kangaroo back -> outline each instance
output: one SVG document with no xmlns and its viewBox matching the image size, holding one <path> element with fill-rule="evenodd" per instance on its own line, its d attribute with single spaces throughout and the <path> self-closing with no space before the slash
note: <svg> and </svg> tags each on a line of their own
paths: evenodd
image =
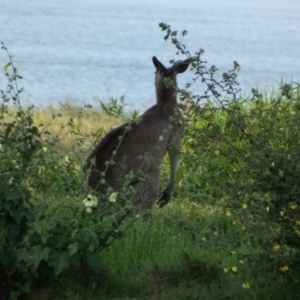
<svg viewBox="0 0 300 300">
<path fill-rule="evenodd" d="M 102 138 L 100 142 L 92 152 L 87 159 L 84 167 L 84 171 L 92 170 L 91 174 L 88 180 L 88 184 L 92 189 L 100 191 L 100 182 L 103 176 L 103 180 L 106 176 L 102 174 L 106 168 L 105 162 L 112 160 L 112 155 L 114 150 L 117 146 L 116 142 L 118 141 L 118 136 L 122 137 L 124 133 L 126 124 L 124 124 L 110 131 L 107 135 Z"/>
</svg>

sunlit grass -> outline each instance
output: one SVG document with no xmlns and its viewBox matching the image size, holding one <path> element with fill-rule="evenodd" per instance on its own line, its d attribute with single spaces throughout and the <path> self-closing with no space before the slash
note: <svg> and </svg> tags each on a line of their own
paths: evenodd
<svg viewBox="0 0 300 300">
<path fill-rule="evenodd" d="M 47 131 L 51 132 L 52 136 L 59 136 L 60 140 L 59 146 L 66 151 L 70 151 L 78 141 L 87 142 L 92 139 L 92 136 L 97 134 L 101 135 L 101 131 L 106 131 L 120 124 L 118 120 L 112 118 L 105 113 L 99 108 L 97 109 L 89 107 L 83 107 L 81 108 L 70 103 L 66 102 L 67 103 L 62 103 L 57 107 L 50 106 L 45 109 L 35 109 L 33 115 L 34 120 L 36 124 L 43 125 Z"/>
</svg>

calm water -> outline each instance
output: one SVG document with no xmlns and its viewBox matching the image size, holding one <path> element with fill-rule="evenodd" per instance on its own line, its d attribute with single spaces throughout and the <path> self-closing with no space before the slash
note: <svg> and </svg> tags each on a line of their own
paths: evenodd
<svg viewBox="0 0 300 300">
<path fill-rule="evenodd" d="M 233 0 L 229 1 L 223 0 L 198 1 L 190 0 L 153 0 L 149 1 L 131 0 L 50 0 L 27 0 L 25 5 L 24 0 L 10 0 L 1 5 L 0 16 L 0 38 L 10 50 L 16 64 L 24 78 L 21 84 L 24 88 L 23 98 L 39 106 L 71 99 L 79 104 L 90 103 L 96 105 L 100 99 L 105 100 L 111 96 L 118 97 L 124 94 L 130 107 L 139 108 L 148 106 L 155 101 L 154 90 L 154 69 L 151 58 L 154 54 L 167 65 L 169 60 L 176 57 L 176 48 L 164 40 L 157 23 L 164 22 L 170 24 L 172 28 L 181 31 L 185 29 L 189 32 L 184 41 L 192 53 L 202 47 L 209 65 L 215 64 L 223 73 L 231 67 L 233 61 L 237 60 L 242 67 L 238 81 L 246 94 L 254 87 L 276 86 L 282 77 L 288 80 L 300 81 L 300 0 L 294 0 Z M 183 84 L 191 78 L 190 74 L 185 74 L 179 78 L 179 84 Z M 0 72 L 0 89 L 5 87 L 5 78 Z M 2 50 L 0 56 L 0 63 L 4 64 L 7 60 Z M 200 82 L 193 88 L 195 92 L 201 91 Z"/>
</svg>

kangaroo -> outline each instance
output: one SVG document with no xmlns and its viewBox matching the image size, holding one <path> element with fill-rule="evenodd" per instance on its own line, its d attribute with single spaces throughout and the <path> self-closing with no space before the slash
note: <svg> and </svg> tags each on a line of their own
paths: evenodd
<svg viewBox="0 0 300 300">
<path fill-rule="evenodd" d="M 139 122 L 128 122 L 110 131 L 100 142 L 92 152 L 87 159 L 84 168 L 84 172 L 90 169 L 90 173 L 87 184 L 101 195 L 105 194 L 109 188 L 116 192 L 120 191 L 124 183 L 129 176 L 129 183 L 126 189 L 136 190 L 131 200 L 136 207 L 138 212 L 144 214 L 152 208 L 156 200 L 158 192 L 160 173 L 160 166 L 164 156 L 168 151 L 171 172 L 168 185 L 161 195 L 159 202 L 161 207 L 168 203 L 173 189 L 178 156 L 176 149 L 180 146 L 184 133 L 183 118 L 176 106 L 177 102 L 176 78 L 177 74 L 185 72 L 190 64 L 190 59 L 179 62 L 168 68 L 166 68 L 156 57 L 151 58 L 156 69 L 155 82 L 157 103 L 146 111 L 140 118 Z M 111 159 L 113 163 L 107 164 Z"/>
</svg>

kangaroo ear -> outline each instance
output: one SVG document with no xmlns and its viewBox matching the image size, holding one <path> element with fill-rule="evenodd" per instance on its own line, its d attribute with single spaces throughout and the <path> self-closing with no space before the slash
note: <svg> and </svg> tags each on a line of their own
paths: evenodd
<svg viewBox="0 0 300 300">
<path fill-rule="evenodd" d="M 182 73 L 186 71 L 191 61 L 189 58 L 183 61 L 178 62 L 174 67 L 177 72 L 178 73 Z"/>
<path fill-rule="evenodd" d="M 154 56 L 152 59 L 153 62 L 155 67 L 156 67 L 157 72 L 160 73 L 166 70 L 166 69 L 162 63 Z"/>
</svg>

